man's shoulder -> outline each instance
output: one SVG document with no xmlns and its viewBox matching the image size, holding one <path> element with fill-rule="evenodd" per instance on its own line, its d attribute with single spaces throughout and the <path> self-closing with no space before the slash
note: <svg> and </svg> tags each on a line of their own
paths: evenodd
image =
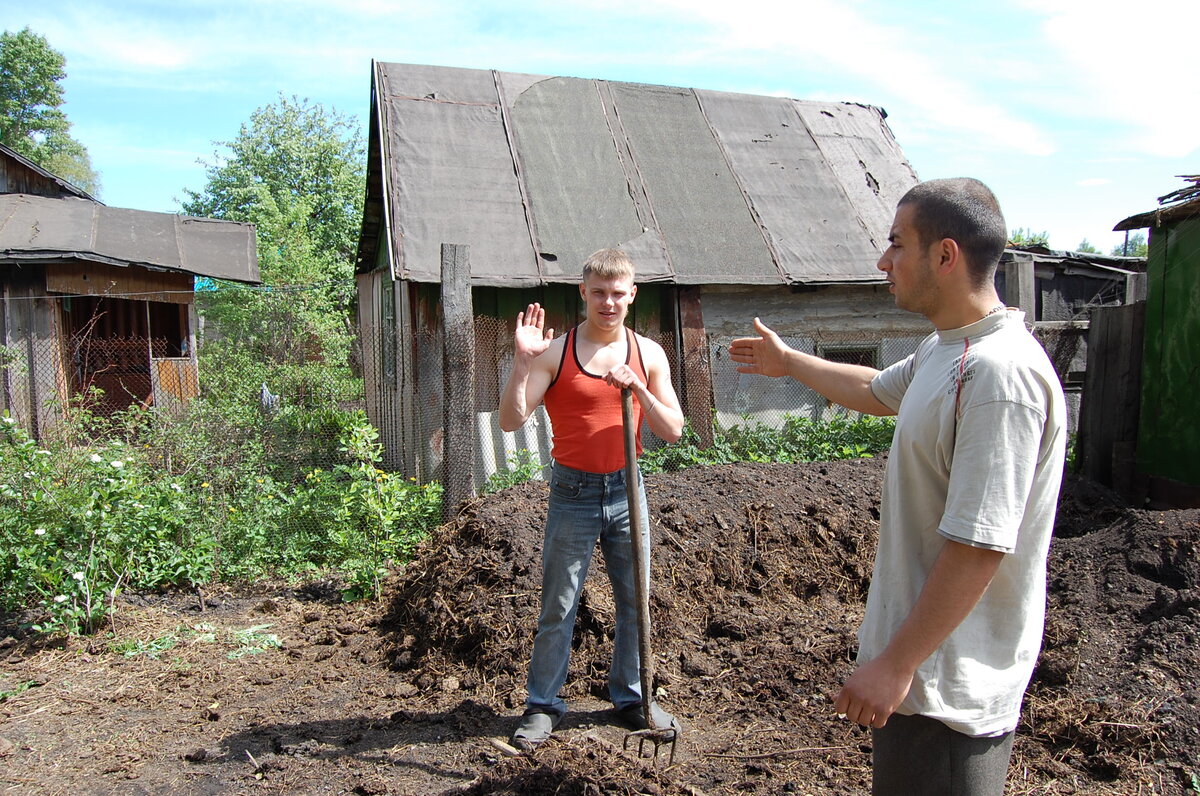
<svg viewBox="0 0 1200 796">
<path fill-rule="evenodd" d="M 533 360 L 533 368 L 545 370 L 553 374 L 556 373 L 563 356 L 567 337 L 567 333 L 558 336 L 551 341 L 546 349 Z"/>
<path fill-rule="evenodd" d="M 1023 327 L 997 336 L 986 345 L 978 345 L 964 370 L 973 371 L 982 390 L 994 392 L 1012 401 L 1041 405 L 1057 391 L 1061 395 L 1061 386 L 1053 364 L 1040 342 Z"/>
</svg>

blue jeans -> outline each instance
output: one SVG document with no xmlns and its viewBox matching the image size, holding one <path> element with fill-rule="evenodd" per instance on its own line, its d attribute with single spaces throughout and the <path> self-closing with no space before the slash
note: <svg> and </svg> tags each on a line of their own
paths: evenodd
<svg viewBox="0 0 1200 796">
<path fill-rule="evenodd" d="M 614 706 L 621 708 L 641 701 L 635 584 L 625 470 L 596 475 L 553 463 L 549 504 L 542 555 L 543 560 L 542 603 L 527 682 L 527 709 L 561 715 L 567 711 L 566 703 L 558 696 L 566 678 L 572 638 L 581 589 L 586 578 L 594 548 L 599 540 L 613 591 L 616 617 L 613 658 L 609 674 L 609 693 Z M 639 473 L 638 489 L 646 551 L 649 537 L 648 516 L 643 484 Z M 649 582 L 649 556 L 642 576 Z"/>
</svg>

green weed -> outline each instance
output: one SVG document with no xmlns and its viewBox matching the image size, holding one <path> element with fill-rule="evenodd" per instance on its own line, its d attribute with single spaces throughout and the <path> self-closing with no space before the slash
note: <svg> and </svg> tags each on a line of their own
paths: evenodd
<svg viewBox="0 0 1200 796">
<path fill-rule="evenodd" d="M 179 638 L 172 633 L 158 638 L 146 641 L 135 639 L 124 640 L 110 644 L 110 651 L 125 657 L 135 657 L 143 655 L 148 658 L 157 659 L 162 653 L 172 649 L 179 643 Z"/>
<path fill-rule="evenodd" d="M 520 449 L 508 457 L 506 464 L 506 469 L 495 472 L 488 478 L 483 491 L 485 496 L 533 479 L 539 476 L 544 466 L 536 454 L 526 449 Z"/>
<path fill-rule="evenodd" d="M 825 461 L 868 457 L 889 449 L 894 431 L 894 419 L 863 415 L 855 417 L 840 415 L 827 420 L 816 420 L 785 415 L 779 428 L 745 418 L 742 423 L 732 425 L 727 428 L 715 427 L 713 446 L 702 448 L 695 430 L 689 424 L 678 442 L 646 451 L 641 459 L 641 468 L 644 473 L 675 471 L 693 466 L 727 464 L 739 462 L 792 462 Z"/>
<path fill-rule="evenodd" d="M 21 694 L 33 688 L 42 685 L 37 681 L 23 681 L 10 689 L 0 690 L 0 704 L 11 698 Z"/>
<path fill-rule="evenodd" d="M 281 649 L 283 645 L 279 638 L 274 634 L 269 634 L 262 632 L 271 627 L 270 623 L 251 627 L 234 633 L 234 642 L 239 646 L 227 654 L 227 659 L 234 660 L 250 655 L 256 655 L 270 650 Z"/>
</svg>

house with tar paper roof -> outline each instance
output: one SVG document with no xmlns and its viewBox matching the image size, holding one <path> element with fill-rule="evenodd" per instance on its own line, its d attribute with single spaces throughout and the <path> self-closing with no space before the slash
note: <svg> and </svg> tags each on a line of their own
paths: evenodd
<svg viewBox="0 0 1200 796">
<path fill-rule="evenodd" d="M 728 425 L 745 417 L 775 424 L 786 414 L 814 417 L 833 411 L 823 399 L 794 382 L 740 376 L 724 355 L 729 340 L 747 333 L 758 315 L 792 345 L 824 356 L 883 367 L 908 355 L 931 329 L 924 318 L 899 310 L 875 264 L 884 249 L 897 201 L 918 180 L 878 107 L 579 78 L 374 62 L 372 70 L 366 203 L 358 254 L 358 306 L 369 417 L 381 431 L 387 465 L 423 481 L 438 476 L 449 428 L 447 409 L 472 413 L 476 484 L 522 447 L 548 462 L 548 422 L 541 411 L 515 436 L 499 432 L 494 415 L 511 363 L 513 325 L 519 311 L 535 300 L 547 308 L 547 325 L 560 332 L 582 319 L 577 285 L 583 261 L 597 248 L 618 247 L 629 253 L 638 269 L 639 294 L 631 310 L 631 325 L 666 348 L 686 417 L 703 442 L 711 440 L 713 420 Z M 472 368 L 446 357 L 452 328 L 443 311 L 469 306 Z M 1033 303 L 1036 290 L 1033 255 L 1014 258 L 1027 278 L 1010 280 Z M 443 267 L 463 270 L 461 288 L 443 278 Z M 447 394 L 461 378 L 471 380 L 466 392 L 448 402 Z"/>
<path fill-rule="evenodd" d="M 109 413 L 133 404 L 168 406 L 197 395 L 195 277 L 258 283 L 259 277 L 253 225 L 170 214 L 109 207 L 0 144 L 0 409 L 8 413 L 37 437 L 56 424 L 68 402 L 82 395 L 96 412 Z"/>
</svg>

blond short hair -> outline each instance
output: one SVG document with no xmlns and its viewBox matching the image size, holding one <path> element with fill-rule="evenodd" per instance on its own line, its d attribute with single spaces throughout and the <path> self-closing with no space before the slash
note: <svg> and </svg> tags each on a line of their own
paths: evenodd
<svg viewBox="0 0 1200 796">
<path fill-rule="evenodd" d="M 582 275 L 582 280 L 586 281 L 589 275 L 594 275 L 602 279 L 612 279 L 633 278 L 635 274 L 634 265 L 626 253 L 618 249 L 612 248 L 607 248 L 596 251 L 588 257 L 583 266 Z"/>
</svg>

